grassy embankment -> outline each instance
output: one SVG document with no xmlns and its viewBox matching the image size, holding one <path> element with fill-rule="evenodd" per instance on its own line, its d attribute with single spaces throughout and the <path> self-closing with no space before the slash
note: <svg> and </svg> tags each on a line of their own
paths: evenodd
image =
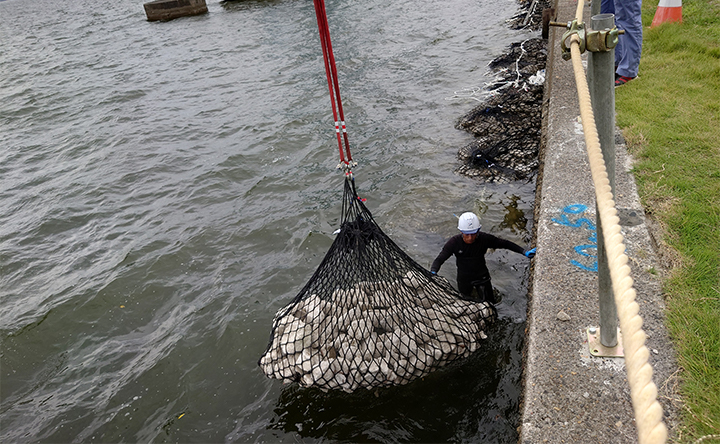
<svg viewBox="0 0 720 444">
<path fill-rule="evenodd" d="M 663 274 L 663 287 L 667 303 L 667 325 L 675 345 L 681 369 L 680 388 L 684 405 L 681 425 L 674 435 L 679 442 L 694 442 L 705 436 L 704 442 L 720 442 L 720 1 L 683 0 L 683 24 L 664 24 L 650 29 L 657 2 L 643 2 L 644 39 L 639 78 L 616 90 L 617 125 L 624 131 L 630 151 L 637 159 L 634 171 L 643 205 L 660 228 L 665 262 L 673 265 Z"/>
</svg>

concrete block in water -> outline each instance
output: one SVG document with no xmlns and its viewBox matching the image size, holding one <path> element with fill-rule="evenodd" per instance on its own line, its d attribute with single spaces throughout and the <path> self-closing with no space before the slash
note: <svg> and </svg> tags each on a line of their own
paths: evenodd
<svg viewBox="0 0 720 444">
<path fill-rule="evenodd" d="M 169 20 L 185 16 L 189 16 L 202 14 L 208 11 L 205 0 L 157 0 L 144 4 L 144 6 L 148 21 Z"/>
</svg>

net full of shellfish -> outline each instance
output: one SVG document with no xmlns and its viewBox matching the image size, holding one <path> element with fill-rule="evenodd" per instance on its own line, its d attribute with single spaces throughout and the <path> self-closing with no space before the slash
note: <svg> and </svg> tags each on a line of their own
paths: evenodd
<svg viewBox="0 0 720 444">
<path fill-rule="evenodd" d="M 354 186 L 346 180 L 342 226 L 333 244 L 315 273 L 297 296 L 274 316 L 269 343 L 258 364 L 268 377 L 324 390 L 343 390 L 350 393 L 360 388 L 368 389 L 406 384 L 454 361 L 468 356 L 477 349 L 481 340 L 486 338 L 485 330 L 488 323 L 494 320 L 496 313 L 493 305 L 462 299 L 445 278 L 433 275 L 414 261 L 380 230 L 367 209 L 358 198 Z"/>
</svg>

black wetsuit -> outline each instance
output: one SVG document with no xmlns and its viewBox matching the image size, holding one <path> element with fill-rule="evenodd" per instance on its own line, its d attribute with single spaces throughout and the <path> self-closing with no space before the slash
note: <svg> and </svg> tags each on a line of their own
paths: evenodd
<svg viewBox="0 0 720 444">
<path fill-rule="evenodd" d="M 432 264 L 431 271 L 437 272 L 445 261 L 452 255 L 456 255 L 458 291 L 466 297 L 472 297 L 472 289 L 477 286 L 480 299 L 495 303 L 489 272 L 485 260 L 485 255 L 488 249 L 507 249 L 522 254 L 525 250 L 513 242 L 499 238 L 485 232 L 478 232 L 474 242 L 470 244 L 465 243 L 461 234 L 457 234 L 448 240 L 440 253 Z"/>
</svg>

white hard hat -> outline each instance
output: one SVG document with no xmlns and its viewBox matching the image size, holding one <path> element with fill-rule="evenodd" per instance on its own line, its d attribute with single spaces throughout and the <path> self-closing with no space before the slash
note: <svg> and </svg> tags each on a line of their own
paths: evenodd
<svg viewBox="0 0 720 444">
<path fill-rule="evenodd" d="M 472 234 L 476 233 L 480 230 L 481 226 L 478 217 L 474 213 L 470 212 L 465 212 L 459 217 L 458 224 L 458 229 L 464 234 Z"/>
</svg>

